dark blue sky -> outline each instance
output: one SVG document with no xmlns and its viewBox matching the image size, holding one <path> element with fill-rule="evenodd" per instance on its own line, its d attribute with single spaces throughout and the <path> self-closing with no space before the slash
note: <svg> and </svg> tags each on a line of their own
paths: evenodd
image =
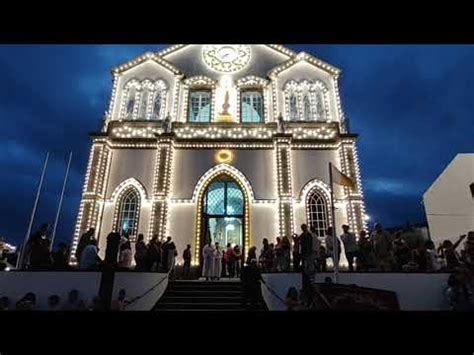
<svg viewBox="0 0 474 355">
<path fill-rule="evenodd" d="M 425 219 L 421 202 L 423 193 L 437 176 L 458 152 L 474 152 L 473 129 L 474 95 L 474 46 L 361 45 L 289 45 L 293 49 L 306 51 L 338 67 L 343 70 L 340 86 L 343 109 L 351 121 L 352 132 L 360 133 L 359 156 L 368 212 L 372 219 L 388 226 L 400 225 L 408 221 L 422 223 Z M 69 240 L 73 234 L 90 144 L 88 133 L 100 129 L 104 112 L 108 107 L 111 90 L 111 68 L 147 51 L 153 51 L 164 47 L 159 45 L 48 45 L 0 45 L 0 117 L 2 125 L 0 132 L 0 162 L 2 169 L 0 176 L 0 234 L 13 242 L 19 242 L 24 237 L 45 152 L 52 153 L 35 225 L 45 221 L 53 222 L 59 197 L 68 151 L 73 150 L 74 158 L 58 232 L 58 239 Z"/>
</svg>

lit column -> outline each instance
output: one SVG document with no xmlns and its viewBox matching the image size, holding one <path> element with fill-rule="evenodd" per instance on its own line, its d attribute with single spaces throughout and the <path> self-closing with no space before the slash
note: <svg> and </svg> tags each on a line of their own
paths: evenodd
<svg viewBox="0 0 474 355">
<path fill-rule="evenodd" d="M 167 233 L 168 213 L 168 201 L 171 188 L 171 178 L 173 171 L 173 161 L 174 149 L 172 145 L 174 134 L 170 133 L 171 134 L 163 134 L 157 137 L 158 142 L 155 162 L 153 188 L 152 207 L 149 232 L 149 238 L 156 234 L 160 238 L 165 237 Z"/>
<path fill-rule="evenodd" d="M 279 228 L 280 236 L 285 236 L 290 237 L 294 230 L 294 218 L 293 203 L 292 184 L 291 151 L 291 135 L 279 134 L 274 136 L 275 148 L 277 167 L 278 192 L 279 206 Z"/>
<path fill-rule="evenodd" d="M 102 140 L 99 143 L 95 138 L 91 148 L 89 159 L 84 185 L 81 202 L 77 219 L 73 242 L 71 249 L 71 256 L 75 254 L 79 237 L 90 228 L 95 228 L 98 234 L 101 223 L 102 215 L 101 205 L 102 207 L 105 201 L 106 185 L 108 178 L 112 153 L 106 142 Z M 94 237 L 98 238 L 100 237 L 97 233 Z M 73 256 L 71 262 L 75 261 Z"/>
<path fill-rule="evenodd" d="M 348 223 L 353 232 L 357 232 L 367 228 L 365 217 L 365 206 L 360 175 L 356 146 L 355 142 L 355 138 L 343 138 L 339 150 L 342 172 L 353 179 L 356 183 L 356 188 L 353 190 L 348 187 L 344 187 L 344 192 L 347 197 L 347 203 L 346 208 Z"/>
</svg>

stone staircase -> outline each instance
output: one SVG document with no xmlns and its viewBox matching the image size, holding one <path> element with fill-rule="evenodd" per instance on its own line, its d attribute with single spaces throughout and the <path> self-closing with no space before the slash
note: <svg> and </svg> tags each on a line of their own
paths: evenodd
<svg viewBox="0 0 474 355">
<path fill-rule="evenodd" d="M 242 284 L 240 280 L 210 281 L 208 282 L 199 280 L 187 281 L 178 280 L 169 282 L 167 289 L 155 306 L 154 310 L 159 312 L 180 311 L 178 312 L 189 311 L 224 312 L 246 311 L 250 307 L 244 305 L 244 297 Z M 262 298 L 256 306 L 252 307 L 252 311 L 261 311 L 268 310 Z"/>
</svg>

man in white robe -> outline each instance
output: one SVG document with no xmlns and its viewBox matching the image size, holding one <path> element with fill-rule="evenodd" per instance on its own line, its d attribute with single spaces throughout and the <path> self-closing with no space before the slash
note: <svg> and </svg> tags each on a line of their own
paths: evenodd
<svg viewBox="0 0 474 355">
<path fill-rule="evenodd" d="M 203 263 L 202 276 L 206 278 L 206 281 L 213 277 L 214 261 L 215 248 L 209 243 L 204 246 L 202 253 L 203 259 Z"/>
<path fill-rule="evenodd" d="M 219 246 L 219 243 L 215 243 L 214 263 L 213 272 L 212 278 L 219 280 L 221 276 L 222 270 L 222 263 L 223 253 Z"/>
</svg>

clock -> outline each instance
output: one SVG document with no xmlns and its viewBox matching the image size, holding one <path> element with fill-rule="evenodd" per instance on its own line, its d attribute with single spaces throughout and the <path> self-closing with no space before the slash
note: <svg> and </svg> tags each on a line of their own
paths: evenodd
<svg viewBox="0 0 474 355">
<path fill-rule="evenodd" d="M 250 60 L 250 47 L 246 45 L 204 45 L 202 52 L 203 59 L 207 66 L 215 71 L 223 73 L 231 73 L 236 72 L 246 67 Z"/>
</svg>

